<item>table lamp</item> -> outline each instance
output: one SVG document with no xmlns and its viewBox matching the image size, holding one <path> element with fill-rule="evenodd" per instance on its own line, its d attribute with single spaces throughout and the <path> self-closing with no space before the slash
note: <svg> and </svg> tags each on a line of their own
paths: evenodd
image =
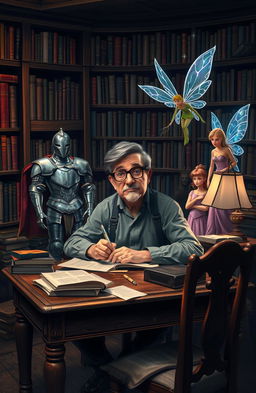
<svg viewBox="0 0 256 393">
<path fill-rule="evenodd" d="M 222 209 L 236 209 L 230 214 L 230 218 L 234 226 L 232 233 L 232 235 L 240 236 L 243 240 L 247 240 L 246 236 L 240 231 L 239 226 L 244 218 L 244 214 L 242 213 L 241 209 L 245 209 L 252 208 L 252 204 L 251 204 L 246 191 L 243 176 L 242 174 L 234 172 L 232 173 L 220 173 L 216 172 L 213 175 L 210 185 L 206 194 L 204 198 L 201 203 L 207 206 Z"/>
</svg>

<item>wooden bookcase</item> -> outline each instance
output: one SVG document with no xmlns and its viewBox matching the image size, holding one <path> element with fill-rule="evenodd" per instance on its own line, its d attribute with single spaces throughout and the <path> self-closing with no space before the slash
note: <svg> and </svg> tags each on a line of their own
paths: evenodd
<svg viewBox="0 0 256 393">
<path fill-rule="evenodd" d="M 9 59 L 0 55 L 0 74 L 17 75 L 17 127 L 0 128 L 0 135 L 16 135 L 18 139 L 18 170 L 0 170 L 0 182 L 19 182 L 22 167 L 36 157 L 44 154 L 49 148 L 49 143 L 54 133 L 61 127 L 69 133 L 74 142 L 74 153 L 89 160 L 94 173 L 97 189 L 97 202 L 111 193 L 112 189 L 106 180 L 102 166 L 104 154 L 110 146 L 122 139 L 141 143 L 152 156 L 154 172 L 153 187 L 174 196 L 180 182 L 180 173 L 189 172 L 197 163 L 209 164 L 211 146 L 207 138 L 210 128 L 210 111 L 217 114 L 225 130 L 232 115 L 242 105 L 251 103 L 249 126 L 246 136 L 240 144 L 245 148 L 245 154 L 239 162 L 240 167 L 245 176 L 248 192 L 256 206 L 255 188 L 256 178 L 254 155 L 256 144 L 255 118 L 256 104 L 256 54 L 255 49 L 256 15 L 237 17 L 228 16 L 217 20 L 193 20 L 190 25 L 171 21 L 169 26 L 142 28 L 103 29 L 75 24 L 69 25 L 58 20 L 48 22 L 42 13 L 40 18 L 33 17 L 1 16 L 0 24 L 18 26 L 20 33 L 20 50 L 18 59 Z M 159 86 L 153 64 L 154 56 L 168 75 L 172 78 L 177 90 L 181 95 L 185 75 L 195 58 L 213 45 L 217 46 L 210 78 L 213 82 L 205 97 L 208 105 L 200 111 L 207 124 L 192 120 L 190 127 L 190 144 L 184 148 L 181 130 L 177 125 L 173 125 L 166 136 L 161 136 L 162 129 L 171 120 L 172 110 L 151 100 L 137 85 L 144 84 Z M 63 114 L 56 104 L 56 99 L 72 103 L 75 114 L 70 115 L 71 107 Z M 18 223 L 15 219 L 11 222 L 0 223 L 0 227 Z M 53 103 L 48 109 L 44 109 L 44 102 Z M 41 96 L 40 109 L 34 105 Z M 71 82 L 76 93 L 70 93 Z M 249 220 L 249 227 L 253 227 L 253 220 Z M 63 92 L 70 91 L 63 99 Z M 72 51 L 68 46 L 72 41 Z M 251 212 L 248 217 L 255 217 Z"/>
<path fill-rule="evenodd" d="M 0 213 L 0 228 L 18 224 L 18 211 L 17 200 L 21 171 L 24 166 L 33 160 L 51 152 L 51 139 L 61 126 L 71 136 L 71 154 L 78 156 L 87 156 L 89 148 L 86 142 L 89 138 L 87 127 L 87 118 L 85 109 L 88 105 L 86 89 L 85 88 L 88 84 L 88 73 L 84 67 L 86 47 L 85 41 L 86 37 L 83 27 L 69 25 L 58 22 L 51 23 L 36 19 L 1 16 L 0 21 L 1 34 L 0 49 L 0 75 L 17 75 L 18 81 L 16 88 L 16 101 L 11 103 L 8 95 L 7 98 L 9 105 L 8 117 L 11 117 L 11 109 L 15 109 L 17 123 L 14 127 L 10 120 L 7 127 L 0 127 L 1 154 L 4 146 L 3 135 L 9 143 L 13 135 L 17 137 L 16 154 L 17 163 L 15 171 L 10 165 L 1 166 L 0 175 Z M 16 187 L 15 191 L 10 192 L 15 182 Z M 19 33 L 18 44 L 16 34 L 15 28 Z M 11 37 L 9 25 L 14 30 Z M 6 161 L 1 155 L 1 165 Z M 8 151 L 8 143 L 6 156 L 13 154 Z M 1 106 L 2 110 L 6 109 L 6 104 Z"/>
</svg>

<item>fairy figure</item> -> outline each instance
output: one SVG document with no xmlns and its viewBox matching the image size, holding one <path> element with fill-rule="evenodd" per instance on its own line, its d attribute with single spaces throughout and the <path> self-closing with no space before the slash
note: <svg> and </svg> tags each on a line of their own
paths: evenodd
<svg viewBox="0 0 256 393">
<path fill-rule="evenodd" d="M 215 127 L 209 134 L 209 139 L 214 147 L 211 153 L 211 159 L 207 182 L 207 186 L 209 186 L 215 166 L 218 173 L 224 173 L 233 169 L 239 171 L 237 164 L 237 158 L 234 156 L 242 155 L 244 151 L 242 147 L 235 143 L 242 140 L 247 129 L 248 123 L 249 103 L 248 105 L 241 107 L 234 115 L 230 121 L 227 130 L 227 134 L 225 135 L 220 122 L 215 114 L 211 112 L 211 118 L 212 126 Z M 232 224 L 229 217 L 231 211 L 210 207 L 209 210 L 207 222 L 206 234 L 223 234 L 231 232 L 232 228 Z"/>
<path fill-rule="evenodd" d="M 158 63 L 156 59 L 154 59 L 154 63 L 157 75 L 160 82 L 164 89 L 153 86 L 143 85 L 139 85 L 140 88 L 153 99 L 159 102 L 161 102 L 168 107 L 175 108 L 173 116 L 170 123 L 165 127 L 167 128 L 175 121 L 179 126 L 180 122 L 184 137 L 184 146 L 189 142 L 189 132 L 188 127 L 192 119 L 194 118 L 199 121 L 205 122 L 197 111 L 196 109 L 202 109 L 207 103 L 200 99 L 208 89 L 212 81 L 208 79 L 211 71 L 213 58 L 216 49 L 216 45 L 214 47 L 200 55 L 194 62 L 189 69 L 186 76 L 182 95 L 179 94 L 170 79 Z"/>
<path fill-rule="evenodd" d="M 201 203 L 205 196 L 207 191 L 207 185 L 206 187 L 207 177 L 207 172 L 203 164 L 199 164 L 191 171 L 190 176 L 192 182 L 193 190 L 189 193 L 185 207 L 186 209 L 190 210 L 188 217 L 188 222 L 191 228 L 195 235 L 205 235 L 207 223 L 208 206 L 202 205 Z"/>
<path fill-rule="evenodd" d="M 244 153 L 244 149 L 239 145 L 237 143 L 241 141 L 244 137 L 247 130 L 250 104 L 248 104 L 238 109 L 231 119 L 228 125 L 226 134 L 225 138 L 227 144 L 231 151 L 234 156 L 240 156 Z M 221 123 L 216 115 L 211 111 L 211 123 L 212 129 L 218 128 L 223 130 Z M 235 171 L 239 171 L 239 168 L 237 164 L 238 159 L 235 157 L 236 164 L 233 167 Z M 210 140 L 210 134 L 209 137 Z"/>
</svg>

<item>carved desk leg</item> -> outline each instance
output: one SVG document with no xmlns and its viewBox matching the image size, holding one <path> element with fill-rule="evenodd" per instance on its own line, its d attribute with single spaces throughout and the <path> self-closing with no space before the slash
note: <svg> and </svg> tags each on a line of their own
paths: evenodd
<svg viewBox="0 0 256 393">
<path fill-rule="evenodd" d="M 23 315 L 16 309 L 16 324 L 15 328 L 16 332 L 16 341 L 17 351 L 19 366 L 19 373 L 20 393 L 32 393 L 31 368 L 32 346 L 33 333 L 33 329 L 29 322 L 25 319 Z"/>
<path fill-rule="evenodd" d="M 64 393 L 65 387 L 65 375 L 66 373 L 64 356 L 65 352 L 65 348 L 64 344 L 46 344 L 45 349 L 46 356 L 44 368 L 45 378 L 47 389 L 47 393 Z"/>
</svg>

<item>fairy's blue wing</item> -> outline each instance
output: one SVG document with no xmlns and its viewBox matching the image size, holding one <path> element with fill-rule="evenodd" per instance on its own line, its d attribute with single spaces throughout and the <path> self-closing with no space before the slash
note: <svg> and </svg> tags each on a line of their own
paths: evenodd
<svg viewBox="0 0 256 393">
<path fill-rule="evenodd" d="M 219 128 L 223 130 L 223 128 L 221 124 L 221 123 L 216 115 L 212 112 L 211 113 L 211 125 L 212 129 Z"/>
<path fill-rule="evenodd" d="M 201 97 L 206 91 L 209 87 L 211 83 L 208 79 L 211 71 L 213 58 L 216 49 L 216 45 L 214 47 L 205 52 L 198 57 L 193 63 L 189 69 L 186 76 L 184 84 L 183 95 L 184 100 L 187 102 L 195 101 L 196 99 Z"/>
<path fill-rule="evenodd" d="M 159 64 L 156 59 L 154 59 L 154 63 L 157 75 L 158 78 L 161 84 L 164 88 L 170 95 L 173 99 L 173 96 L 178 94 L 176 89 L 170 79 L 167 75 L 163 70 Z"/>
<path fill-rule="evenodd" d="M 248 125 L 248 117 L 250 104 L 248 104 L 238 109 L 238 110 L 233 116 L 230 121 L 227 129 L 226 136 L 228 144 L 231 145 L 238 142 L 242 140 L 245 135 Z"/>
<path fill-rule="evenodd" d="M 173 96 L 178 94 L 173 84 L 167 75 L 160 66 L 156 59 L 154 59 L 154 62 L 156 71 L 159 81 L 162 85 L 164 88 L 164 90 L 157 87 L 144 85 L 138 85 L 143 91 L 156 101 L 164 103 L 166 106 L 174 108 L 175 107 L 175 103 L 173 101 Z"/>
<path fill-rule="evenodd" d="M 157 87 L 144 85 L 138 85 L 143 91 L 156 101 L 164 103 L 166 106 L 171 107 L 175 107 L 175 103 L 172 100 L 172 96 L 167 92 Z"/>
<path fill-rule="evenodd" d="M 181 110 L 179 110 L 176 115 L 175 118 L 176 125 L 177 123 L 179 125 L 180 124 L 181 114 Z"/>
<path fill-rule="evenodd" d="M 191 111 L 190 111 L 193 115 L 193 116 L 198 122 L 200 120 L 197 114 Z"/>
<path fill-rule="evenodd" d="M 203 108 L 206 104 L 206 102 L 202 100 L 198 100 L 194 102 L 189 102 L 190 105 L 194 108 L 199 109 Z"/>
</svg>

